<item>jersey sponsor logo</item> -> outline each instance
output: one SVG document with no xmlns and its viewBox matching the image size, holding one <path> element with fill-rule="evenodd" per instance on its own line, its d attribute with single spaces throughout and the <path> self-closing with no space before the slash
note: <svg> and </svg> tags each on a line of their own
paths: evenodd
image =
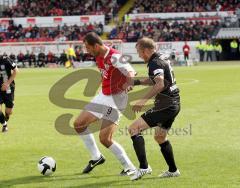
<svg viewBox="0 0 240 188">
<path fill-rule="evenodd" d="M 159 74 L 163 74 L 164 72 L 164 70 L 162 69 L 157 69 L 153 71 L 154 76 L 155 75 Z"/>
</svg>

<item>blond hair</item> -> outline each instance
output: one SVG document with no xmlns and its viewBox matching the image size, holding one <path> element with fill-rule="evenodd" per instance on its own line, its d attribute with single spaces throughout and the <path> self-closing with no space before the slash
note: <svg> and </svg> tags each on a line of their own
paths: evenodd
<svg viewBox="0 0 240 188">
<path fill-rule="evenodd" d="M 156 49 L 155 42 L 154 43 L 153 39 L 145 37 L 142 38 L 137 41 L 136 47 L 139 47 L 141 49 L 149 49 L 154 50 Z"/>
</svg>

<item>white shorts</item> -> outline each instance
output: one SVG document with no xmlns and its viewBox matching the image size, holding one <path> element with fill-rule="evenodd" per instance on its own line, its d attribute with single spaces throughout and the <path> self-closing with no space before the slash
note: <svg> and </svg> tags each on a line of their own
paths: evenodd
<svg viewBox="0 0 240 188">
<path fill-rule="evenodd" d="M 100 119 L 104 119 L 109 120 L 114 123 L 117 124 L 118 124 L 119 121 L 123 111 L 124 111 L 127 105 L 128 97 L 127 93 L 125 92 L 113 95 L 104 95 L 101 91 L 98 95 L 93 98 L 89 104 L 85 106 L 85 110 L 91 113 L 95 116 Z"/>
</svg>

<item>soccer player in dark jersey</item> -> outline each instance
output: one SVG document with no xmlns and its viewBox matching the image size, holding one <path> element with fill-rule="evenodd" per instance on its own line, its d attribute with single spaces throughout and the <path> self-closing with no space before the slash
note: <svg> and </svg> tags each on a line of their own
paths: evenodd
<svg viewBox="0 0 240 188">
<path fill-rule="evenodd" d="M 1 87 L 0 94 L 0 122 L 3 126 L 2 127 L 2 132 L 6 132 L 8 130 L 7 123 L 12 112 L 14 104 L 14 96 L 15 84 L 14 80 L 18 71 L 16 64 L 8 57 L 0 55 L 0 83 Z M 2 106 L 3 102 L 5 105 L 5 116 L 2 111 Z"/>
<path fill-rule="evenodd" d="M 173 123 L 175 118 L 178 114 L 180 110 L 180 101 L 179 90 L 176 83 L 172 67 L 171 68 L 170 62 L 167 56 L 163 54 L 159 54 L 155 52 L 155 45 L 153 40 L 149 38 L 142 38 L 137 42 L 136 47 L 139 57 L 143 59 L 146 64 L 147 62 L 148 70 L 148 78 L 140 80 L 134 80 L 134 85 L 152 85 L 151 89 L 143 98 L 136 102 L 136 103 L 133 107 L 133 112 L 140 112 L 149 99 L 155 97 L 154 107 L 145 112 L 141 117 L 131 124 L 129 128 L 129 133 L 131 134 L 131 138 L 133 142 L 133 146 L 140 164 L 140 167 L 131 178 L 131 180 L 135 180 L 139 179 L 146 174 L 150 174 L 152 170 L 148 163 L 146 156 L 144 139 L 141 133 L 144 130 L 154 127 L 156 128 L 154 137 L 157 142 L 160 146 L 161 152 L 166 162 L 169 167 L 169 169 L 159 176 L 162 177 L 176 177 L 180 175 L 180 173 L 176 166 L 175 162 L 172 148 L 171 144 L 167 139 L 167 134 Z"/>
</svg>

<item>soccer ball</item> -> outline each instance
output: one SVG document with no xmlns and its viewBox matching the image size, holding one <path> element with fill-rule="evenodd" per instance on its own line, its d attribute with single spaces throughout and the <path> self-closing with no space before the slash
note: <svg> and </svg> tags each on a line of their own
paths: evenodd
<svg viewBox="0 0 240 188">
<path fill-rule="evenodd" d="M 50 175 L 54 173 L 56 169 L 56 164 L 55 160 L 51 157 L 44 156 L 46 157 L 42 157 L 39 161 L 37 167 L 38 165 L 38 169 L 41 174 L 46 176 Z"/>
</svg>

